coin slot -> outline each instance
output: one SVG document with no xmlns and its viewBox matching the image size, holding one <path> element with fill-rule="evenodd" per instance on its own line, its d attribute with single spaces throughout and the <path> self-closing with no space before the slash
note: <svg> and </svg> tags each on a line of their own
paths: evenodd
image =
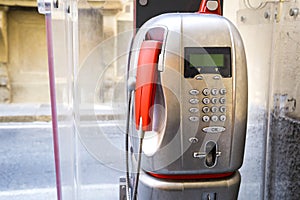
<svg viewBox="0 0 300 200">
<path fill-rule="evenodd" d="M 206 154 L 205 161 L 206 166 L 210 168 L 215 166 L 217 161 L 217 144 L 215 142 L 211 141 L 210 141 L 206 143 L 205 150 Z"/>
</svg>

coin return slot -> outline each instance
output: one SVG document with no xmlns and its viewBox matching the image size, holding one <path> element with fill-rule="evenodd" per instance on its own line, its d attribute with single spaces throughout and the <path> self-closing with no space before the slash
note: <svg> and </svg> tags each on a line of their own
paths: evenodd
<svg viewBox="0 0 300 200">
<path fill-rule="evenodd" d="M 217 162 L 217 157 L 220 156 L 220 152 L 217 152 L 217 144 L 215 142 L 211 141 L 208 141 L 205 147 L 206 156 L 205 159 L 205 165 L 210 168 L 215 166 Z"/>
</svg>

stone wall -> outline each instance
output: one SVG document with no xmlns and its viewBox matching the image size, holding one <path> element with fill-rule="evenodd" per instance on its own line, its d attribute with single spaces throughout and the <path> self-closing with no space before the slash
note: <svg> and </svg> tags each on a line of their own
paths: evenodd
<svg viewBox="0 0 300 200">
<path fill-rule="evenodd" d="M 37 10 L 34 8 L 30 9 L 18 8 L 10 8 L 8 12 L 8 50 L 9 59 L 7 64 L 7 68 L 10 76 L 11 84 L 11 91 L 12 97 L 11 102 L 16 103 L 45 103 L 49 102 L 47 62 L 47 57 L 46 38 L 45 31 L 44 16 L 38 14 Z"/>
<path fill-rule="evenodd" d="M 34 103 L 49 104 L 49 91 L 48 76 L 47 51 L 44 15 L 39 14 L 37 10 L 37 2 L 34 0 L 0 0 L 0 103 Z M 79 33 L 79 48 L 80 52 L 79 57 L 79 62 L 82 62 L 90 52 L 94 48 L 105 39 L 117 34 L 117 16 L 123 7 L 121 1 L 113 0 L 114 1 L 93 0 L 91 1 L 81 1 L 77 4 L 80 10 Z M 108 47 L 110 52 L 115 51 L 115 46 Z"/>
</svg>

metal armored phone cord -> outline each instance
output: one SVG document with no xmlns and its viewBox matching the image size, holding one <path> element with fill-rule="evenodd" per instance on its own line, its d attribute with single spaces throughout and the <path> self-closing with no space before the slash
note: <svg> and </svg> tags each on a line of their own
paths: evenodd
<svg viewBox="0 0 300 200">
<path fill-rule="evenodd" d="M 128 89 L 129 93 L 128 106 L 126 122 L 126 136 L 125 140 L 126 166 L 126 198 L 127 200 L 131 200 L 130 196 L 131 197 L 129 189 L 130 184 L 129 161 L 129 131 L 132 103 L 132 96 L 134 95 L 135 89 L 135 79 L 129 78 L 128 83 Z M 136 176 L 134 185 L 133 190 L 132 200 L 136 200 L 137 198 L 137 191 L 139 182 L 139 178 L 141 165 L 141 158 L 143 141 L 145 133 L 146 132 L 142 130 L 142 119 L 141 117 L 140 123 L 139 134 L 140 138 L 139 143 L 139 147 L 137 163 Z"/>
<path fill-rule="evenodd" d="M 129 181 L 130 181 L 129 166 L 129 128 L 130 124 L 131 110 L 131 103 L 132 95 L 134 94 L 134 90 L 130 90 L 129 93 L 128 106 L 126 122 L 126 131 L 125 144 L 126 162 L 125 160 L 126 164 L 126 199 L 129 200 L 130 200 Z"/>
<path fill-rule="evenodd" d="M 137 193 L 139 181 L 140 170 L 141 166 L 141 159 L 142 151 L 143 141 L 145 133 L 144 129 L 143 131 L 142 128 L 142 118 L 140 119 L 139 132 L 140 139 L 139 142 L 139 147 L 137 163 L 137 168 L 135 181 L 134 185 L 133 194 L 133 198 L 131 199 L 136 200 L 137 198 Z"/>
</svg>

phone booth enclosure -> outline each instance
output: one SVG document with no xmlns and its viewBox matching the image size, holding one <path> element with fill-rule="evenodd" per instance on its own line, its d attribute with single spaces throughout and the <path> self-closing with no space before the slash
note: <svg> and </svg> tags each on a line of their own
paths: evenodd
<svg viewBox="0 0 300 200">
<path fill-rule="evenodd" d="M 60 163 L 60 172 L 63 200 L 119 199 L 119 177 L 125 176 L 125 163 L 124 140 L 126 112 L 127 107 L 126 96 L 126 76 L 128 56 L 128 50 L 135 30 L 134 15 L 136 10 L 136 23 L 142 24 L 145 16 L 140 16 L 148 6 L 142 6 L 139 1 L 86 1 L 62 0 L 52 6 L 51 14 L 56 87 L 56 95 L 59 131 Z M 299 199 L 299 158 L 299 126 L 300 110 L 296 103 L 300 101 L 299 77 L 300 69 L 297 55 L 299 55 L 299 18 L 295 12 L 300 6 L 298 2 L 276 2 L 252 1 L 238 0 L 234 1 L 224 1 L 223 14 L 236 25 L 243 38 L 247 58 L 249 91 L 248 98 L 248 126 L 243 167 L 240 169 L 241 181 L 238 199 Z M 181 5 L 179 1 L 171 1 L 170 11 L 176 10 L 176 5 Z M 148 0 L 150 10 L 155 8 L 154 3 L 159 4 L 157 0 Z M 185 6 L 192 5 L 199 1 L 185 1 Z M 164 12 L 165 6 L 160 6 L 156 12 Z M 180 9 L 190 9 L 181 6 Z M 193 12 L 199 9 L 194 7 Z"/>
<path fill-rule="evenodd" d="M 180 0 L 166 0 L 162 1 L 158 0 L 137 0 L 135 4 L 135 26 L 136 28 L 140 28 L 146 21 L 153 17 L 157 16 L 161 14 L 173 12 L 173 13 L 180 12 L 196 12 L 198 11 L 200 6 L 201 0 L 188 0 L 184 1 Z M 221 7 L 223 7 L 223 0 L 221 0 Z"/>
</svg>

